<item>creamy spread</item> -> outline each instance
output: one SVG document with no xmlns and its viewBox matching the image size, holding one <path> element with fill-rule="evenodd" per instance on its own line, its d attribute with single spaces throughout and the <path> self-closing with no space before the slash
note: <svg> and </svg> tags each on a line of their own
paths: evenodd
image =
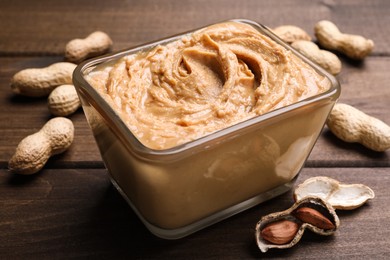
<svg viewBox="0 0 390 260">
<path fill-rule="evenodd" d="M 146 146 L 153 149 L 167 149 L 196 139 L 254 117 L 299 101 L 327 90 L 330 86 L 329 81 L 289 51 L 249 25 L 233 22 L 226 22 L 202 29 L 173 42 L 158 46 L 148 51 L 125 56 L 113 64 L 96 69 L 87 76 L 88 82 L 102 94 L 112 107 L 116 110 L 132 132 Z"/>
</svg>

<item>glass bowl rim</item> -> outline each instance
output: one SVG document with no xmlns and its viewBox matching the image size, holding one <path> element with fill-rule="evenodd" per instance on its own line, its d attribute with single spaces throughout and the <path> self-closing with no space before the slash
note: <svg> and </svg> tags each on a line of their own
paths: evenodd
<svg viewBox="0 0 390 260">
<path fill-rule="evenodd" d="M 335 77 L 300 53 L 282 40 L 267 27 L 254 21 L 246 19 L 232 19 L 207 25 L 182 33 L 125 49 L 87 60 L 79 64 L 73 72 L 73 81 L 77 91 L 89 96 L 87 102 L 97 103 L 103 110 L 119 132 L 116 133 L 121 136 L 124 142 L 127 144 L 131 143 L 131 149 L 138 156 L 151 159 L 164 157 L 165 159 L 181 157 L 185 154 L 193 154 L 197 148 L 204 148 L 210 141 L 233 135 L 239 131 L 250 127 L 264 121 L 319 101 L 325 99 L 330 99 L 337 100 L 341 91 L 340 85 L 338 81 Z M 250 25 L 282 46 L 307 63 L 312 67 L 320 74 L 324 76 L 329 80 L 331 85 L 328 90 L 295 103 L 273 110 L 211 133 L 189 142 L 178 145 L 171 148 L 159 150 L 150 148 L 142 144 L 125 124 L 119 115 L 89 83 L 85 80 L 84 75 L 96 66 L 105 62 L 112 61 L 127 55 L 150 49 L 160 44 L 166 44 L 205 27 L 229 21 L 242 23 Z"/>
</svg>

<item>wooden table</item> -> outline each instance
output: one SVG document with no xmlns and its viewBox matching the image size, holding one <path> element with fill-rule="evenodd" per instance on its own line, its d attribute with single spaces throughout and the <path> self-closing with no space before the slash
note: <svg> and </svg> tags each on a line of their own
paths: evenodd
<svg viewBox="0 0 390 260">
<path fill-rule="evenodd" d="M 363 183 L 371 187 L 376 193 L 376 198 L 357 210 L 338 213 L 341 220 L 341 227 L 333 237 L 323 237 L 306 232 L 299 244 L 288 250 L 271 250 L 264 254 L 259 251 L 254 241 L 254 226 L 262 215 L 288 208 L 292 203 L 292 193 L 288 193 L 180 240 L 168 241 L 157 238 L 149 233 L 111 184 L 88 125 L 81 109 L 69 117 L 75 124 L 75 141 L 66 153 L 53 157 L 41 172 L 32 176 L 16 176 L 7 171 L 7 164 L 16 146 L 21 139 L 39 129 L 51 116 L 47 109 L 46 98 L 28 98 L 14 95 L 9 88 L 10 77 L 21 69 L 47 66 L 55 62 L 62 61 L 65 43 L 74 38 L 84 37 L 93 31 L 100 30 L 107 32 L 114 40 L 114 50 L 118 50 L 230 18 L 244 18 L 251 19 L 272 27 L 284 24 L 298 25 L 313 35 L 313 25 L 321 19 L 333 20 L 343 31 L 363 35 L 375 41 L 375 51 L 362 62 L 354 62 L 342 57 L 343 69 L 338 78 L 342 86 L 341 101 L 352 105 L 390 124 L 390 72 L 390 1 L 385 0 L 379 1 L 352 0 L 280 1 L 217 1 L 213 0 L 191 1 L 163 1 L 67 0 L 51 1 L 3 0 L 0 4 L 0 212 L 0 259 L 17 259 L 42 258 L 55 259 L 75 257 L 79 258 L 132 259 L 154 258 L 169 259 L 219 258 L 228 259 L 259 258 L 344 258 L 375 259 L 390 258 L 390 151 L 380 153 L 371 151 L 358 144 L 348 144 L 337 139 L 325 128 L 298 179 L 299 183 L 310 177 L 322 175 L 332 177 L 347 183 Z"/>
</svg>

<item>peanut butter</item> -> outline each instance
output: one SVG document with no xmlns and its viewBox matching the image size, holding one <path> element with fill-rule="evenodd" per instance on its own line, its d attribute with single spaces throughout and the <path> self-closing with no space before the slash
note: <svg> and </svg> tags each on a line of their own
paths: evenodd
<svg viewBox="0 0 390 260">
<path fill-rule="evenodd" d="M 327 90 L 330 86 L 329 81 L 297 57 L 291 52 L 250 26 L 235 22 L 226 22 L 202 29 L 173 42 L 155 47 L 149 51 L 126 56 L 120 59 L 114 64 L 96 69 L 87 76 L 88 82 L 97 89 L 118 113 L 135 136 L 146 146 L 153 149 L 167 149 L 196 139 L 254 117 L 299 101 Z"/>
</svg>

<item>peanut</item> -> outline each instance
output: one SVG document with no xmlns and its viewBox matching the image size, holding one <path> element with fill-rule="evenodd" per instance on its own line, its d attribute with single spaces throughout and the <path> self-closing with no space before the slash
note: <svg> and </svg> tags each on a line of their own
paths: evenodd
<svg viewBox="0 0 390 260">
<path fill-rule="evenodd" d="M 340 31 L 335 24 L 329 21 L 324 20 L 319 22 L 315 26 L 315 35 L 318 40 L 320 45 L 326 49 L 330 50 L 334 50 L 344 54 L 348 57 L 354 59 L 362 59 L 371 53 L 374 46 L 374 42 L 359 35 L 345 34 L 340 32 Z"/>
<path fill-rule="evenodd" d="M 273 29 L 272 31 L 284 41 L 290 44 L 296 41 L 301 40 L 311 41 L 311 38 L 309 34 L 302 29 L 296 26 L 290 25 L 283 25 Z"/>
<path fill-rule="evenodd" d="M 75 112 L 81 105 L 76 89 L 73 85 L 65 84 L 67 85 L 62 85 L 54 89 L 50 94 L 48 98 L 48 106 L 49 110 L 53 115 L 58 116 L 67 116 Z"/>
<path fill-rule="evenodd" d="M 74 134 L 74 127 L 72 121 L 63 117 L 57 117 L 50 120 L 37 132 L 24 138 L 18 145 L 14 154 L 9 161 L 8 167 L 11 172 L 27 175 L 36 173 L 42 169 L 50 157 L 53 155 L 61 153 L 67 150 L 73 142 Z"/>
<path fill-rule="evenodd" d="M 108 52 L 111 48 L 113 43 L 110 37 L 106 33 L 99 31 L 97 31 L 92 33 L 84 39 L 75 39 L 68 42 L 65 48 L 65 58 L 69 61 L 73 62 L 78 63 L 92 57 L 98 56 Z"/>
<path fill-rule="evenodd" d="M 305 41 L 299 40 L 301 41 L 296 41 L 291 44 L 291 46 L 307 57 L 311 60 L 319 65 L 330 73 L 336 75 L 340 73 L 342 67 L 341 62 L 338 57 L 334 54 L 328 51 L 319 49 L 319 47 L 313 42 L 309 41 Z"/>
<path fill-rule="evenodd" d="M 334 229 L 335 225 L 327 218 L 318 211 L 312 208 L 308 207 L 300 207 L 302 208 L 298 208 L 294 213 L 293 211 L 293 215 L 302 221 L 302 222 L 311 224 L 318 228 L 327 230 L 328 229 Z"/>
<path fill-rule="evenodd" d="M 299 228 L 298 224 L 292 221 L 288 220 L 278 220 L 280 221 L 276 221 L 269 224 L 261 230 L 261 237 L 271 243 L 279 245 L 286 244 L 293 240 L 293 239 L 297 233 Z"/>
<path fill-rule="evenodd" d="M 375 151 L 382 152 L 390 148 L 390 126 L 378 119 L 370 116 L 359 110 L 349 105 L 340 103 L 335 105 L 326 122 L 328 127 L 332 133 L 345 142 L 356 142 L 360 143 L 366 147 Z"/>
<path fill-rule="evenodd" d="M 63 84 L 72 84 L 72 75 L 76 65 L 72 63 L 64 62 L 58 62 L 44 68 L 31 68 L 20 71 L 13 76 L 11 80 L 11 88 L 14 93 L 27 96 L 35 97 L 39 97 L 46 96 L 56 87 Z"/>
</svg>

